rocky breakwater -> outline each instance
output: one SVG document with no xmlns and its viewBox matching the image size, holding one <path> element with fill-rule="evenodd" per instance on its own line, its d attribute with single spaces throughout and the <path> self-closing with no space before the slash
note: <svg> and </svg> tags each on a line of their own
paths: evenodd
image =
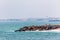
<svg viewBox="0 0 60 40">
<path fill-rule="evenodd" d="M 33 26 L 26 26 L 22 28 L 20 28 L 17 30 L 14 31 L 16 32 L 27 31 L 36 31 L 36 30 L 40 31 L 47 30 L 51 30 L 60 28 L 60 25 L 43 25 L 37 26 L 31 25 Z"/>
</svg>

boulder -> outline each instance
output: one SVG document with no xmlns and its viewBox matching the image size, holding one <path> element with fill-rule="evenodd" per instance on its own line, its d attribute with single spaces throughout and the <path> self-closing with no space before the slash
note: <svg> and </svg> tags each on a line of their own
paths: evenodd
<svg viewBox="0 0 60 40">
<path fill-rule="evenodd" d="M 20 30 L 15 30 L 15 32 L 27 31 L 34 31 L 38 30 L 41 31 L 46 30 L 50 30 L 58 28 L 60 28 L 60 25 L 43 25 L 39 26 L 26 26 L 22 28 L 18 29 Z"/>
</svg>

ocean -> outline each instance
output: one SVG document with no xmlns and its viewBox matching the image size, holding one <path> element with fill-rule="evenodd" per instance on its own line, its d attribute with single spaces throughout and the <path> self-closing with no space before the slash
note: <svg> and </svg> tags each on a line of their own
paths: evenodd
<svg viewBox="0 0 60 40">
<path fill-rule="evenodd" d="M 20 21 L 18 22 L 0 22 L 0 40 L 60 40 L 60 32 L 13 32 L 16 30 L 20 28 L 25 26 L 29 26 L 36 25 L 36 26 L 48 24 L 60 24 L 60 22 L 45 22 L 33 21 Z"/>
</svg>

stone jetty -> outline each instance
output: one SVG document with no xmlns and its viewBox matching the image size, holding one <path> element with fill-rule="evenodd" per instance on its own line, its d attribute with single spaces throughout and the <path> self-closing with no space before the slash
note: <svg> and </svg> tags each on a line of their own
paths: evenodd
<svg viewBox="0 0 60 40">
<path fill-rule="evenodd" d="M 15 30 L 15 32 L 27 31 L 36 31 L 36 30 L 40 31 L 47 30 L 51 30 L 60 28 L 60 25 L 43 25 L 37 26 L 31 25 L 33 26 L 25 26 L 22 28 L 17 29 L 19 30 Z"/>
</svg>

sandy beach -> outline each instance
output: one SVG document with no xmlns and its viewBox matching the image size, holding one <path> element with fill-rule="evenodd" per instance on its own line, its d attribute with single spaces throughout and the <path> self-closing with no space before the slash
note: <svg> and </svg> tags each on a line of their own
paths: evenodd
<svg viewBox="0 0 60 40">
<path fill-rule="evenodd" d="M 60 28 L 56 28 L 58 29 L 52 29 L 55 30 L 60 30 Z"/>
</svg>

